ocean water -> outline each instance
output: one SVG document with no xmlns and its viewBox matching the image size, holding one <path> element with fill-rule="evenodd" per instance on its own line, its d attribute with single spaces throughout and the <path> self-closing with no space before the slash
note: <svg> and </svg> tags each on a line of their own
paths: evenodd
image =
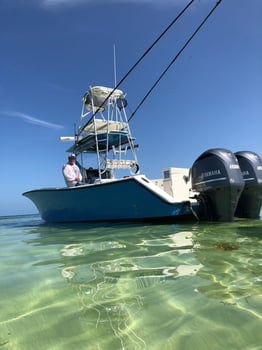
<svg viewBox="0 0 262 350">
<path fill-rule="evenodd" d="M 164 350 L 262 350 L 262 220 L 238 220 L 232 223 L 149 224 L 45 224 L 38 215 L 0 217 L 0 281 L 0 349 L 21 350 L 64 350 L 81 349 L 102 350 L 135 349 Z"/>
</svg>

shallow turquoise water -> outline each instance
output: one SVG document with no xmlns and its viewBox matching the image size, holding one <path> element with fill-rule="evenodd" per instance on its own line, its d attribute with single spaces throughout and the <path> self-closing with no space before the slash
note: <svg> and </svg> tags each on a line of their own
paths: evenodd
<svg viewBox="0 0 262 350">
<path fill-rule="evenodd" d="M 255 350 L 262 349 L 262 220 L 239 220 L 233 223 L 219 224 L 181 224 L 177 225 L 96 224 L 46 225 L 36 216 L 0 217 L 0 277 L 1 281 L 0 296 L 0 349 L 25 350 L 88 349 L 101 350 L 106 349 L 193 350 Z"/>
</svg>

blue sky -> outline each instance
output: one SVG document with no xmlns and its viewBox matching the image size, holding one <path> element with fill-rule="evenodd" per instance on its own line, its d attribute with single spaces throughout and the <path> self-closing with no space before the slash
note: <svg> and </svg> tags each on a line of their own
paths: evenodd
<svg viewBox="0 0 262 350">
<path fill-rule="evenodd" d="M 189 1 L 183 0 L 0 0 L 0 71 L 0 94 L 1 146 L 2 154 L 0 215 L 36 213 L 36 209 L 27 198 L 22 197 L 21 193 L 29 189 L 64 185 L 61 168 L 67 157 L 65 150 L 68 145 L 59 141 L 59 137 L 74 134 L 74 124 L 78 123 L 81 109 L 81 98 L 90 85 L 114 86 L 113 46 L 116 46 L 117 68 L 117 81 L 121 79 L 129 69 Z M 262 91 L 262 0 L 223 0 L 212 16 L 186 49 L 136 114 L 131 123 L 132 132 L 139 144 L 138 156 L 141 171 L 150 178 L 160 178 L 164 167 L 189 167 L 202 152 L 212 147 L 223 147 L 233 151 L 250 150 L 262 155 L 261 139 Z M 131 111 L 135 108 L 145 94 L 204 17 L 217 2 L 213 0 L 196 0 L 187 12 L 120 87 L 126 93 Z"/>
</svg>

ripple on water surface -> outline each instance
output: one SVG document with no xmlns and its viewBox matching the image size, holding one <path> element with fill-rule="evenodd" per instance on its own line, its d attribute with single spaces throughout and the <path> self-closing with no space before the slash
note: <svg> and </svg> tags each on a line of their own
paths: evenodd
<svg viewBox="0 0 262 350">
<path fill-rule="evenodd" d="M 255 221 L 241 220 L 228 224 L 189 224 L 177 225 L 91 224 L 49 225 L 40 223 L 39 218 L 24 218 L 20 222 L 18 218 L 2 222 L 0 234 L 2 251 L 0 276 L 4 286 L 0 289 L 0 346 L 4 349 L 34 350 L 41 349 L 167 349 L 185 350 L 260 349 L 262 320 L 262 258 L 261 254 L 262 236 L 262 224 L 260 220 Z"/>
</svg>

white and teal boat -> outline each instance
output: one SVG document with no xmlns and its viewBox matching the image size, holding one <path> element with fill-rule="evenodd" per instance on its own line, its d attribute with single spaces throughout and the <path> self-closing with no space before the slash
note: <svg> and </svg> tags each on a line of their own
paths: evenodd
<svg viewBox="0 0 262 350">
<path fill-rule="evenodd" d="M 75 187 L 45 188 L 28 191 L 22 194 L 29 198 L 36 206 L 43 220 L 50 222 L 117 221 L 115 220 L 139 221 L 143 220 L 152 221 L 167 220 L 173 222 L 180 220 L 193 220 L 232 221 L 235 216 L 245 218 L 259 218 L 262 201 L 262 160 L 255 152 L 243 151 L 234 153 L 226 149 L 216 148 L 207 150 L 197 158 L 190 169 L 172 168 L 163 170 L 163 179 L 151 180 L 141 173 L 136 153 L 135 138 L 132 136 L 126 111 L 127 102 L 125 96 L 121 90 L 98 86 L 90 88 L 84 96 L 79 126 L 76 135 L 72 137 L 61 137 L 61 141 L 70 141 L 74 143 L 66 151 L 76 154 L 83 178 L 83 184 Z M 90 158 L 95 158 L 96 167 L 90 168 Z"/>
<path fill-rule="evenodd" d="M 122 220 L 151 220 L 170 219 L 174 221 L 183 219 L 190 220 L 196 217 L 199 205 L 196 199 L 190 199 L 190 190 L 189 185 L 183 179 L 187 169 L 165 169 L 165 179 L 156 181 L 148 179 L 145 175 L 141 174 L 136 152 L 135 139 L 131 133 L 126 111 L 127 102 L 124 93 L 120 90 L 100 86 L 91 87 L 83 97 L 81 115 L 77 135 L 72 137 L 61 137 L 62 141 L 74 141 L 67 151 L 76 155 L 78 164 L 81 170 L 83 178 L 83 185 L 74 187 L 46 188 L 31 190 L 22 194 L 27 197 L 35 204 L 43 220 L 50 222 L 68 222 Z M 174 190 L 171 185 L 174 177 L 179 184 L 179 190 Z M 93 156 L 96 160 L 96 167 L 90 168 L 90 160 Z"/>
</svg>

